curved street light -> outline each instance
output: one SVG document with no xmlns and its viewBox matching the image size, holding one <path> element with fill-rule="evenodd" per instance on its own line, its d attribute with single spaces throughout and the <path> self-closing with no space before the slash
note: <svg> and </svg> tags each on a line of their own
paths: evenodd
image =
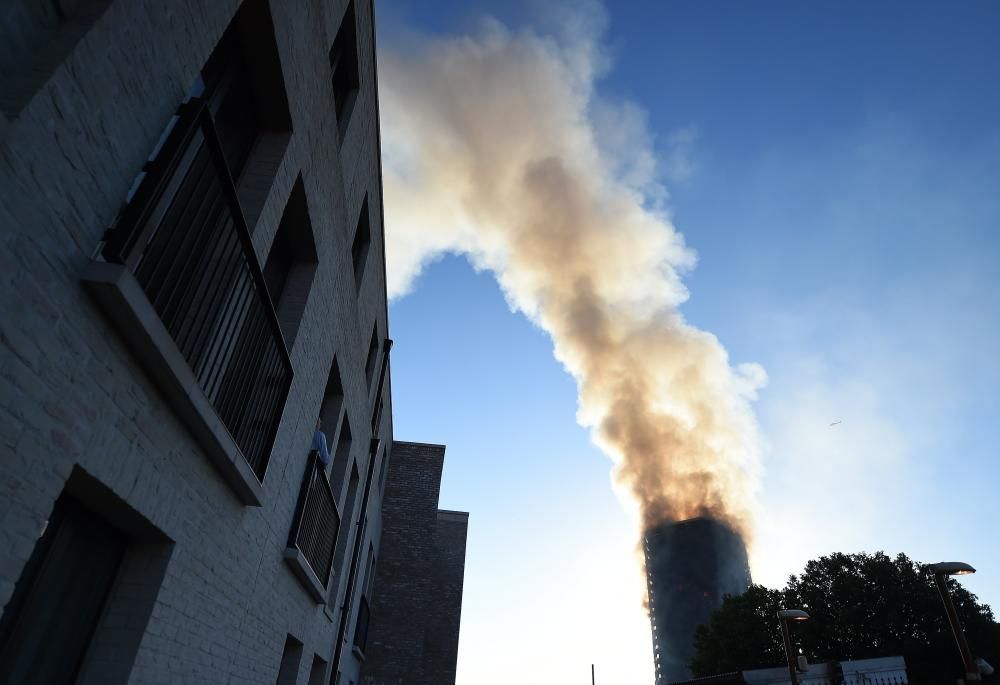
<svg viewBox="0 0 1000 685">
<path fill-rule="evenodd" d="M 939 562 L 928 566 L 935 574 L 958 575 L 967 575 L 976 573 L 975 568 L 968 564 L 963 562 Z"/>
<path fill-rule="evenodd" d="M 791 609 L 787 610 L 779 610 L 777 614 L 781 627 L 784 646 L 792 685 L 799 685 L 796 667 L 794 661 L 788 625 L 789 621 L 801 622 L 809 619 L 810 617 L 806 611 L 799 609 Z"/>
<path fill-rule="evenodd" d="M 806 611 L 796 609 L 794 610 L 780 610 L 777 614 L 778 618 L 788 620 L 801 621 L 808 620 L 810 617 Z"/>
<path fill-rule="evenodd" d="M 946 576 L 953 575 L 968 575 L 976 572 L 975 568 L 965 562 L 941 562 L 927 566 L 933 573 L 939 594 L 944 605 L 947 617 L 963 661 L 966 681 L 981 681 L 980 670 L 973 658 L 964 633 L 960 623 L 950 594 L 947 589 Z"/>
</svg>

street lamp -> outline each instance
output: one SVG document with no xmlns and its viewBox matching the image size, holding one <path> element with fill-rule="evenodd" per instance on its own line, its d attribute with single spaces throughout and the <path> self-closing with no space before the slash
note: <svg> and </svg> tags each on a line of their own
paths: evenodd
<svg viewBox="0 0 1000 685">
<path fill-rule="evenodd" d="M 792 649 L 788 625 L 789 620 L 798 622 L 808 620 L 810 617 L 806 611 L 798 609 L 790 610 L 779 610 L 777 614 L 781 627 L 784 646 L 792 685 L 799 685 Z"/>
<path fill-rule="evenodd" d="M 966 674 L 965 679 L 969 681 L 982 681 L 979 668 L 974 661 L 963 630 L 961 626 L 950 594 L 947 589 L 946 576 L 953 575 L 967 575 L 977 572 L 971 565 L 961 562 L 942 562 L 931 564 L 927 567 L 933 572 L 938 591 L 945 608 L 946 614 L 953 634 L 961 654 Z"/>
</svg>

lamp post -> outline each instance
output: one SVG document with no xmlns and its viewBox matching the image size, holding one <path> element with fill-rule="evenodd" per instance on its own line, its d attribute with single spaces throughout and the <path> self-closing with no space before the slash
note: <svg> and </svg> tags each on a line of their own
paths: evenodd
<svg viewBox="0 0 1000 685">
<path fill-rule="evenodd" d="M 974 568 L 968 564 L 961 562 L 942 562 L 931 564 L 927 567 L 933 572 L 938 591 L 944 606 L 951 629 L 961 655 L 966 674 L 965 681 L 981 681 L 980 671 L 974 661 L 950 594 L 947 588 L 946 577 L 950 575 L 967 575 L 977 572 Z"/>
<path fill-rule="evenodd" d="M 799 609 L 791 610 L 779 610 L 777 614 L 781 627 L 784 646 L 792 685 L 799 685 L 796 667 L 792 649 L 788 625 L 788 621 L 804 621 L 810 618 L 808 613 Z"/>
</svg>

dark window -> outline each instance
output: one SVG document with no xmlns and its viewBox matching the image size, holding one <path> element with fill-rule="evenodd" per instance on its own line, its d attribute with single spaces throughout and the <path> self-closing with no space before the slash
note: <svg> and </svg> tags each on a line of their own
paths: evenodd
<svg viewBox="0 0 1000 685">
<path fill-rule="evenodd" d="M 389 450 L 385 449 L 383 452 L 382 462 L 380 466 L 379 485 L 379 491 L 384 493 L 385 484 L 387 473 L 389 466 Z"/>
<path fill-rule="evenodd" d="M 374 327 L 368 351 L 365 367 L 365 371 L 367 382 L 370 388 L 376 365 L 379 343 L 378 345 L 377 326 L 377 322 Z"/>
<path fill-rule="evenodd" d="M 370 620 L 370 610 L 368 600 L 363 593 L 359 601 L 358 612 L 355 625 L 355 629 L 353 643 L 354 648 L 362 654 L 365 652 Z"/>
<path fill-rule="evenodd" d="M 291 243 L 288 231 L 284 231 L 279 228 L 273 243 L 263 270 L 263 274 L 271 301 L 276 310 L 293 264 Z"/>
<path fill-rule="evenodd" d="M 372 415 L 371 430 L 373 436 L 377 436 L 380 422 L 384 409 L 384 400 L 382 396 L 382 388 L 380 387 L 378 391 L 378 395 L 376 399 L 375 407 Z"/>
<path fill-rule="evenodd" d="M 362 592 L 368 597 L 372 597 L 373 593 L 373 589 L 375 572 L 375 555 L 373 546 L 370 542 L 369 546 L 364 584 Z"/>
<path fill-rule="evenodd" d="M 336 356 L 332 363 L 320 410 L 319 417 L 321 424 L 321 428 L 327 436 L 328 441 L 332 441 L 335 436 L 334 432 L 337 427 L 344 400 L 343 390 L 338 361 Z"/>
<path fill-rule="evenodd" d="M 365 270 L 371 240 L 368 199 L 366 194 L 357 223 L 352 246 L 352 262 L 356 286 L 359 290 Z"/>
<path fill-rule="evenodd" d="M 351 460 L 350 455 L 352 443 L 352 434 L 349 421 L 345 412 L 341 425 L 337 444 L 333 459 L 333 466 L 332 473 L 334 474 L 332 484 L 335 493 L 339 496 L 342 489 L 346 472 Z"/>
<path fill-rule="evenodd" d="M 317 654 L 315 654 L 313 660 L 308 681 L 308 685 L 322 685 L 327 665 L 327 662 Z"/>
<path fill-rule="evenodd" d="M 373 409 L 371 419 L 371 433 L 373 437 L 378 435 L 384 408 L 384 399 L 383 395 L 384 389 L 384 379 L 381 378 L 381 371 L 379 372 L 380 378 L 373 404 Z M 391 349 L 392 343 L 392 339 L 386 339 L 383 343 L 382 369 L 384 370 L 385 366 L 388 362 L 388 355 Z"/>
<path fill-rule="evenodd" d="M 239 26 L 235 21 L 227 30 L 204 67 L 202 75 L 205 90 L 203 96 L 207 101 L 232 179 L 237 185 L 262 128 L 257 113 L 248 66 L 239 43 Z"/>
<path fill-rule="evenodd" d="M 339 135 L 343 138 L 355 103 L 359 86 L 358 54 L 354 6 L 353 2 L 349 2 L 329 55 L 334 93 L 335 107 Z"/>
<path fill-rule="evenodd" d="M 127 547 L 127 541 L 121 533 L 64 494 L 57 502 L 40 538 L 15 587 L 14 593 L 4 612 L 0 628 L 0 683 L 71 683 L 75 681 Z"/>
<path fill-rule="evenodd" d="M 263 270 L 264 277 L 272 304 L 276 312 L 287 347 L 291 350 L 302 318 L 317 266 L 316 250 L 307 208 L 304 187 L 300 176 L 292 190 Z"/>
<path fill-rule="evenodd" d="M 334 574 L 340 572 L 344 564 L 347 550 L 353 536 L 356 532 L 357 526 L 353 525 L 359 485 L 359 475 L 356 465 L 351 468 L 351 475 L 346 498 L 342 509 L 343 515 L 347 518 L 344 535 L 339 535 L 334 562 Z"/>
<path fill-rule="evenodd" d="M 295 685 L 302 656 L 303 648 L 302 642 L 290 634 L 288 634 L 285 643 L 279 667 L 278 675 L 276 681 L 276 685 Z"/>
</svg>

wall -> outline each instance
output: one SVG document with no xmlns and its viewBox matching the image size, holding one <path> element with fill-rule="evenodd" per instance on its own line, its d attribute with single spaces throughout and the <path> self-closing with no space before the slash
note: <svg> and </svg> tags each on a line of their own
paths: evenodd
<svg viewBox="0 0 1000 685">
<path fill-rule="evenodd" d="M 438 510 L 434 541 L 434 557 L 431 598 L 428 609 L 427 629 L 425 634 L 423 663 L 425 672 L 433 675 L 433 683 L 455 683 L 458 653 L 468 522 L 469 513 Z"/>
<path fill-rule="evenodd" d="M 334 354 L 340 363 L 347 411 L 356 430 L 351 457 L 364 474 L 372 396 L 363 371 L 373 321 L 383 337 L 387 331 L 371 3 L 357 1 L 362 88 L 342 145 L 338 142 L 327 54 L 346 6 L 344 0 L 271 4 L 275 38 L 292 120 L 292 137 L 277 159 L 274 179 L 264 190 L 251 229 L 259 262 L 263 264 L 296 179 L 302 177 L 319 263 L 291 353 L 294 377 L 264 481 L 262 507 L 246 507 L 237 500 L 115 329 L 81 287 L 80 278 L 164 128 L 238 8 L 238 2 L 116 0 L 96 19 L 49 78 L 0 130 L 0 270 L 5 278 L 0 298 L 0 446 L 4 471 L 0 486 L 0 605 L 5 605 L 53 505 L 75 468 L 99 483 L 173 545 L 149 619 L 138 626 L 138 650 L 121 665 L 133 683 L 211 682 L 274 683 L 288 633 L 304 643 L 298 682 L 305 683 L 314 653 L 329 661 L 338 622 L 339 595 L 326 607 L 314 603 L 282 559 L 317 415 Z M 351 264 L 351 238 L 366 191 L 372 208 L 372 246 L 361 292 L 356 291 Z M 391 441 L 391 405 L 388 396 L 380 437 Z M 358 662 L 348 653 L 341 664 L 346 677 L 357 678 Z M 378 545 L 378 501 L 375 495 L 369 533 Z"/>
<path fill-rule="evenodd" d="M 444 685 L 455 682 L 468 513 L 437 510 L 437 506 L 445 449 L 443 445 L 393 442 L 392 462 L 383 500 L 383 527 L 382 550 L 377 566 L 368 653 L 362 672 L 362 683 L 369 685 Z"/>
</svg>

